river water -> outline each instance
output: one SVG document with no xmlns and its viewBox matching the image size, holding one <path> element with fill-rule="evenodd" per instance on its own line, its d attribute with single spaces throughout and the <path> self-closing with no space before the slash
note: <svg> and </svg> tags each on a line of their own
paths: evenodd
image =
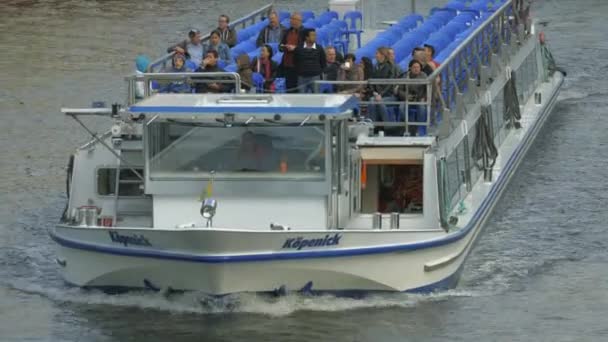
<svg viewBox="0 0 608 342">
<path fill-rule="evenodd" d="M 607 36 L 608 0 L 556 0 L 535 1 L 534 14 L 549 22 L 544 29 L 559 65 L 569 72 L 559 103 L 514 177 L 467 263 L 457 289 L 432 295 L 376 295 L 362 300 L 288 295 L 274 300 L 253 295 L 234 296 L 222 302 L 211 302 L 193 292 L 168 298 L 154 293 L 134 293 L 111 295 L 65 286 L 54 262 L 54 246 L 46 232 L 57 221 L 65 203 L 65 167 L 69 153 L 88 138 L 74 123 L 58 113 L 61 106 L 88 106 L 93 101 L 124 102 L 124 75 L 133 71 L 133 57 L 140 52 L 157 57 L 167 44 L 180 38 L 192 26 L 207 30 L 221 11 L 236 18 L 264 5 L 264 1 L 120 0 L 5 0 L 0 3 L 0 108 L 1 120 L 0 155 L 0 341 L 404 341 L 472 341 L 608 341 L 608 180 L 608 81 L 608 43 Z M 390 20 L 409 8 L 406 1 L 379 0 L 377 11 Z M 276 1 L 284 9 L 302 8 L 300 1 Z M 326 5 L 326 1 L 308 0 L 307 6 L 317 12 Z M 105 130 L 107 122 L 89 122 L 97 130 Z"/>
</svg>

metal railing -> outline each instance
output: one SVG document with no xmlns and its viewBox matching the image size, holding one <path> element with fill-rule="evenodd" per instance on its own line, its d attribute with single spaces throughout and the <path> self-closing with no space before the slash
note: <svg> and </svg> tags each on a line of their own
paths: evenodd
<svg viewBox="0 0 608 342">
<path fill-rule="evenodd" d="M 239 27 L 244 28 L 249 24 L 254 24 L 256 20 L 263 21 L 273 9 L 274 4 L 270 3 L 230 23 L 229 25 L 230 29 Z M 147 72 L 151 73 L 160 71 L 167 66 L 167 62 L 171 61 L 172 57 L 175 52 L 170 52 L 151 62 L 147 68 Z M 201 42 L 204 43 L 208 41 L 210 37 L 210 32 L 201 38 Z"/>
<path fill-rule="evenodd" d="M 153 88 L 153 82 L 162 83 L 163 86 L 172 83 L 178 82 L 186 84 L 190 86 L 203 83 L 209 84 L 212 83 L 233 84 L 235 93 L 241 93 L 241 78 L 239 74 L 234 72 L 189 72 L 187 73 L 150 73 L 131 75 L 126 77 L 127 87 L 127 103 L 129 106 L 141 99 L 146 98 L 155 93 L 162 92 L 162 90 Z M 137 90 L 138 84 L 143 93 L 139 95 Z"/>
<path fill-rule="evenodd" d="M 517 49 L 517 44 L 521 44 L 528 37 L 523 28 L 522 20 L 517 17 L 518 11 L 514 10 L 514 2 L 510 1 L 504 4 L 468 35 L 434 72 L 425 79 L 373 79 L 358 82 L 350 81 L 315 81 L 317 92 L 321 84 L 344 85 L 353 85 L 358 84 L 367 87 L 375 85 L 410 86 L 416 86 L 425 85 L 427 97 L 423 102 L 413 102 L 408 100 L 383 102 L 384 105 L 402 107 L 401 117 L 403 121 L 395 122 L 373 123 L 377 126 L 415 126 L 426 126 L 428 134 L 432 133 L 442 136 L 448 135 L 452 129 L 450 119 L 463 119 L 466 110 L 465 106 L 467 102 L 474 102 L 481 97 L 481 92 L 486 90 L 498 73 L 502 72 L 510 57 Z M 426 118 L 422 121 L 409 122 L 409 110 L 410 106 L 424 107 Z M 361 104 L 367 106 L 378 103 L 365 101 Z"/>
</svg>

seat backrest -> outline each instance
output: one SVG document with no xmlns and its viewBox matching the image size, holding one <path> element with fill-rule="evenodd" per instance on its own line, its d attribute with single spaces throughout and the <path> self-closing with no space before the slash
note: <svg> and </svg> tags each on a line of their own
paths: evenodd
<svg viewBox="0 0 608 342">
<path fill-rule="evenodd" d="M 313 11 L 309 10 L 303 10 L 305 11 L 300 11 L 300 13 L 302 17 L 302 22 L 305 22 L 310 19 L 314 19 L 315 17 L 315 15 Z"/>
<path fill-rule="evenodd" d="M 362 22 L 363 16 L 362 18 L 362 13 L 359 11 L 347 11 L 344 15 L 343 20 L 346 21 L 350 30 L 361 30 L 363 25 Z"/>
</svg>

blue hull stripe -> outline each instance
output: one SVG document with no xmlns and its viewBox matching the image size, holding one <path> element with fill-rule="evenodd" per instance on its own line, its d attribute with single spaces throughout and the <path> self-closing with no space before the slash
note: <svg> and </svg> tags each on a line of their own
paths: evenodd
<svg viewBox="0 0 608 342">
<path fill-rule="evenodd" d="M 304 251 L 300 252 L 247 254 L 239 255 L 200 255 L 154 250 L 115 247 L 81 242 L 61 237 L 51 231 L 50 235 L 57 243 L 65 247 L 90 251 L 124 256 L 153 258 L 194 262 L 215 263 L 247 262 L 319 258 L 340 257 L 348 257 L 364 255 L 418 250 L 446 245 L 466 237 L 476 226 L 479 220 L 486 215 L 486 211 L 493 203 L 502 190 L 523 152 L 527 149 L 530 139 L 536 136 L 540 124 L 550 112 L 546 109 L 542 116 L 537 118 L 536 122 L 528 131 L 518 147 L 512 154 L 496 182 L 468 224 L 462 229 L 444 238 L 425 242 L 386 246 L 326 250 Z M 554 101 L 558 92 L 554 92 L 552 97 L 548 103 Z"/>
</svg>

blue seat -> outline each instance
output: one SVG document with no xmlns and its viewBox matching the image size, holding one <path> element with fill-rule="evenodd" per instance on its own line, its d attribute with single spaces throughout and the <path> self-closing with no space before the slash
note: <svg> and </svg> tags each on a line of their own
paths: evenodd
<svg viewBox="0 0 608 342">
<path fill-rule="evenodd" d="M 197 66 L 196 63 L 189 59 L 186 62 L 186 68 L 192 71 L 196 70 L 198 68 L 198 64 Z"/>
<path fill-rule="evenodd" d="M 253 73 L 252 74 L 252 80 L 255 87 L 257 93 L 263 93 L 264 91 L 264 89 L 265 79 L 262 74 L 255 72 Z"/>
<path fill-rule="evenodd" d="M 285 19 L 280 22 L 282 26 L 283 25 L 285 28 L 289 28 L 291 27 L 290 24 L 290 19 L 288 18 L 286 19 Z"/>
<path fill-rule="evenodd" d="M 279 21 L 282 22 L 285 20 L 289 20 L 290 16 L 290 13 L 286 11 L 279 11 L 278 13 Z"/>
<path fill-rule="evenodd" d="M 238 66 L 234 63 L 228 65 L 223 69 L 227 72 L 237 72 L 238 68 Z"/>
<path fill-rule="evenodd" d="M 313 19 L 308 19 L 303 25 L 304 28 L 311 29 L 316 29 L 317 27 L 317 26 Z"/>
<path fill-rule="evenodd" d="M 272 60 L 276 62 L 278 64 L 280 64 L 282 61 L 283 53 L 281 52 L 277 52 L 279 53 L 274 54 L 272 58 Z"/>
<path fill-rule="evenodd" d="M 315 15 L 313 11 L 309 10 L 303 10 L 305 11 L 300 11 L 300 13 L 302 17 L 302 22 L 305 22 L 309 20 L 310 19 L 314 19 L 315 17 Z"/>
<path fill-rule="evenodd" d="M 242 42 L 246 40 L 250 37 L 250 32 L 245 29 L 246 30 L 238 30 L 237 33 L 237 44 Z"/>
<path fill-rule="evenodd" d="M 318 20 L 324 25 L 329 24 L 332 20 L 336 19 L 337 21 L 339 18 L 339 16 L 337 12 L 333 11 L 326 11 L 328 12 L 324 12 L 320 15 Z"/>
<path fill-rule="evenodd" d="M 278 51 L 278 47 L 279 43 L 268 43 L 265 45 L 269 45 L 272 49 L 273 55 L 277 53 Z"/>
<path fill-rule="evenodd" d="M 362 21 L 363 17 L 361 11 L 347 11 L 344 15 L 343 20 L 347 22 L 348 26 L 348 30 L 347 33 L 349 36 L 353 34 L 357 36 L 357 48 L 361 48 L 361 33 L 363 32 L 362 27 Z"/>
<path fill-rule="evenodd" d="M 217 62 L 218 66 L 220 69 L 224 69 L 226 66 L 226 62 L 224 60 L 220 59 L 218 59 Z"/>
<path fill-rule="evenodd" d="M 319 85 L 319 92 L 322 93 L 334 93 L 334 86 L 331 84 L 322 83 L 320 84 Z"/>
<path fill-rule="evenodd" d="M 274 82 L 275 86 L 275 92 L 278 93 L 286 93 L 286 79 L 284 78 L 276 78 Z"/>
</svg>

